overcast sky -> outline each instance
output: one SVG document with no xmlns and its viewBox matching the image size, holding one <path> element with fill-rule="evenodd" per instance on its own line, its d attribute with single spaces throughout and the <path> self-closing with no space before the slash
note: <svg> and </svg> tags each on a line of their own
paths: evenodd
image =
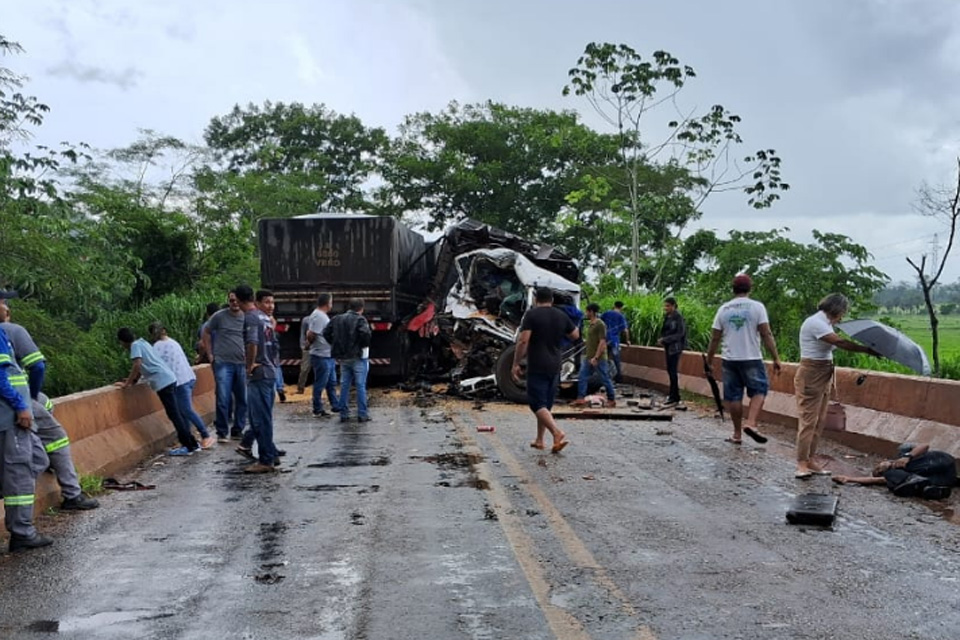
<svg viewBox="0 0 960 640">
<path fill-rule="evenodd" d="M 644 54 L 663 48 L 696 69 L 699 77 L 684 90 L 682 102 L 690 108 L 722 104 L 742 116 L 746 150 L 775 147 L 784 160 L 783 173 L 792 188 L 771 211 L 753 211 L 741 195 L 724 195 L 707 202 L 701 226 L 718 230 L 789 227 L 797 240 L 809 241 L 811 229 L 844 233 L 873 251 L 877 266 L 896 280 L 911 277 L 903 256 L 929 252 L 934 232 L 945 242 L 944 227 L 912 213 L 915 190 L 924 181 L 940 183 L 952 181 L 960 133 L 960 3 L 944 0 L 656 0 L 275 0 L 269 3 L 250 0 L 0 0 L 1 33 L 23 45 L 27 53 L 2 63 L 30 76 L 29 90 L 53 108 L 37 142 L 82 141 L 101 148 L 125 145 L 144 127 L 199 142 L 206 122 L 235 105 L 266 100 L 322 102 L 337 111 L 356 114 L 369 124 L 394 128 L 408 112 L 440 109 L 452 99 L 466 102 L 490 99 L 525 106 L 579 109 L 591 124 L 602 126 L 582 100 L 560 96 L 567 72 L 589 41 L 625 42 Z M 960 249 L 944 274 L 949 282 L 960 278 Z"/>
</svg>

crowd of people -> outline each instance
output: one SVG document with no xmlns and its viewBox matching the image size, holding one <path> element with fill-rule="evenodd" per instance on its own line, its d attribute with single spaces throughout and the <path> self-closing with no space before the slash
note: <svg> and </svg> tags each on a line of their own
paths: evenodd
<svg viewBox="0 0 960 640">
<path fill-rule="evenodd" d="M 213 435 L 192 405 L 196 375 L 184 350 L 159 321 L 148 325 L 146 341 L 130 327 L 121 327 L 116 334 L 132 362 L 126 379 L 115 384 L 123 389 L 144 381 L 157 395 L 180 443 L 167 452 L 172 456 L 187 456 L 236 439 L 236 452 L 252 461 L 243 471 L 252 474 L 275 473 L 285 452 L 274 443 L 273 410 L 276 395 L 284 401 L 273 293 L 241 284 L 229 292 L 226 305 L 209 304 L 197 337 L 198 361 L 212 364 L 217 396 Z M 71 455 L 69 436 L 52 414 L 53 405 L 42 391 L 47 361 L 26 328 L 12 322 L 8 302 L 17 292 L 0 290 L 0 479 L 11 552 L 51 545 L 52 540 L 37 531 L 32 520 L 38 474 L 51 468 L 61 488 L 61 510 L 87 510 L 100 505 L 83 493 Z M 711 364 L 719 349 L 723 404 L 731 417 L 734 431 L 727 441 L 740 446 L 744 434 L 759 443 L 768 441 L 757 426 L 769 385 L 762 347 L 771 355 L 773 375 L 780 375 L 781 364 L 765 305 L 750 298 L 752 279 L 741 273 L 732 282 L 733 298 L 716 311 L 706 358 Z M 297 389 L 302 393 L 313 371 L 312 414 L 321 420 L 339 414 L 341 422 L 351 421 L 350 394 L 355 389 L 358 422 L 370 421 L 366 390 L 371 334 L 361 298 L 350 299 L 346 312 L 331 317 L 332 295 L 319 294 L 315 309 L 302 320 L 300 343 L 304 360 Z M 832 474 L 815 459 L 834 383 L 833 353 L 836 348 L 879 356 L 873 349 L 838 336 L 834 328 L 849 310 L 847 297 L 835 293 L 822 298 L 817 311 L 803 322 L 799 336 L 801 357 L 794 380 L 798 417 L 795 478 Z M 558 388 L 563 349 L 580 340 L 579 315 L 555 306 L 552 289 L 537 288 L 533 306 L 523 315 L 511 375 L 520 379 L 525 361 L 528 404 L 536 419 L 537 431 L 531 447 L 544 450 L 547 431 L 552 435 L 551 452 L 560 452 L 571 443 L 551 415 Z M 923 444 L 905 443 L 898 458 L 880 463 L 869 477 L 835 476 L 836 483 L 885 484 L 898 496 L 945 497 L 956 480 L 956 460 Z M 615 381 L 622 380 L 621 345 L 630 343 L 629 324 L 620 301 L 603 314 L 598 304 L 588 304 L 576 406 L 585 404 L 589 378 L 597 374 L 606 394 L 605 407 L 616 407 Z M 675 298 L 664 299 L 664 317 L 658 345 L 663 347 L 670 386 L 664 408 L 681 408 L 678 367 L 687 343 L 686 325 Z"/>
<path fill-rule="evenodd" d="M 180 445 L 166 452 L 171 456 L 189 456 L 235 438 L 237 453 L 254 461 L 243 472 L 255 474 L 275 473 L 285 452 L 275 446 L 273 424 L 274 398 L 284 398 L 273 294 L 266 290 L 255 291 L 249 285 L 240 285 L 229 292 L 226 305 L 208 304 L 205 321 L 198 331 L 198 360 L 212 364 L 216 388 L 216 413 L 213 436 L 193 406 L 193 392 L 197 378 L 183 347 L 169 335 L 162 322 L 152 322 L 147 329 L 148 339 L 140 338 L 132 327 L 120 327 L 116 336 L 130 358 L 130 374 L 115 386 L 126 389 L 142 381 L 157 395 Z M 53 403 L 41 392 L 46 371 L 46 359 L 26 329 L 10 321 L 8 299 L 18 296 L 14 291 L 0 291 L 0 479 L 11 552 L 47 546 L 53 541 L 36 530 L 33 515 L 37 478 L 47 469 L 54 471 L 62 492 L 61 511 L 84 510 L 99 507 L 98 501 L 84 494 L 71 457 L 68 434 L 52 415 Z M 349 422 L 351 389 L 356 389 L 358 421 L 370 421 L 366 392 L 371 329 L 363 315 L 363 300 L 350 299 L 347 312 L 330 318 L 331 294 L 320 294 L 315 311 L 305 319 L 304 346 L 308 349 L 318 385 L 314 385 L 314 415 L 322 418 L 331 415 L 322 404 L 320 393 L 326 390 L 331 410 Z M 341 365 L 342 383 L 338 390 L 335 363 Z"/>
<path fill-rule="evenodd" d="M 722 386 L 722 404 L 731 417 L 733 432 L 726 442 L 740 446 L 744 435 L 761 444 L 769 440 L 757 426 L 770 385 L 763 357 L 764 346 L 772 359 L 772 373 L 779 376 L 782 366 L 765 305 L 751 298 L 752 280 L 747 274 L 739 274 L 732 281 L 733 298 L 719 307 L 713 321 L 705 360 L 712 364 L 719 349 Z M 807 479 L 817 475 L 830 476 L 831 472 L 816 461 L 817 448 L 826 424 L 828 407 L 835 388 L 834 350 L 839 349 L 882 357 L 871 348 L 839 336 L 834 328 L 850 310 L 847 297 L 835 292 L 821 299 L 817 311 L 803 322 L 798 336 L 801 358 L 793 381 L 798 414 L 795 479 Z M 558 386 L 563 340 L 579 338 L 579 329 L 567 314 L 553 307 L 552 292 L 544 287 L 536 292 L 535 306 L 522 320 L 512 373 L 519 380 L 524 358 L 527 362 L 527 390 L 530 409 L 536 416 L 537 434 L 530 447 L 545 449 L 544 436 L 549 431 L 553 438 L 552 452 L 558 452 L 570 444 L 564 432 L 557 426 L 551 411 Z M 956 478 L 955 459 L 944 451 L 929 451 L 925 444 L 904 443 L 899 458 L 879 464 L 870 478 L 839 476 L 833 479 L 838 483 L 885 484 L 898 495 L 940 496 L 948 493 Z M 621 340 L 629 345 L 629 327 L 621 302 L 616 302 L 613 309 L 601 314 L 598 304 L 587 305 L 584 347 L 575 406 L 585 405 L 589 378 L 597 373 L 607 394 L 606 407 L 616 407 L 615 388 L 611 379 L 623 376 L 619 356 Z M 681 408 L 678 367 L 681 356 L 687 345 L 687 327 L 674 297 L 664 299 L 664 316 L 658 345 L 664 349 L 670 389 L 663 408 Z"/>
</svg>

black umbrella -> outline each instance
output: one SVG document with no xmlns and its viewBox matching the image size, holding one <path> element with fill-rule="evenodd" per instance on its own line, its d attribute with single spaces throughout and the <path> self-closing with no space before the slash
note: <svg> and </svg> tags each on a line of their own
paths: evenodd
<svg viewBox="0 0 960 640">
<path fill-rule="evenodd" d="M 705 353 L 702 354 L 705 376 L 711 388 L 712 393 L 722 421 L 724 417 L 724 411 L 719 386 L 713 374 L 712 369 Z"/>
</svg>

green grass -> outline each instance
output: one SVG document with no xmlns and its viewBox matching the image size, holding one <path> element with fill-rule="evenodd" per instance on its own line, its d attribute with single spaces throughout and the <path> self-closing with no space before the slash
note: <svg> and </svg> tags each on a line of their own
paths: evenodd
<svg viewBox="0 0 960 640">
<path fill-rule="evenodd" d="M 81 490 L 86 494 L 90 496 L 95 496 L 104 493 L 103 484 L 104 480 L 103 476 L 83 474 L 80 477 Z"/>
<path fill-rule="evenodd" d="M 888 317 L 895 326 L 924 348 L 932 362 L 932 338 L 929 326 L 929 318 L 925 315 L 893 315 Z M 939 316 L 940 359 L 960 358 L 960 315 Z"/>
</svg>

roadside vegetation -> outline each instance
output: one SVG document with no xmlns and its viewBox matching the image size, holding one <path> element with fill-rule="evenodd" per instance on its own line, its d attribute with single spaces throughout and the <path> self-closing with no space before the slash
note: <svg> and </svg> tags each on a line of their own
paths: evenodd
<svg viewBox="0 0 960 640">
<path fill-rule="evenodd" d="M 226 289 L 242 282 L 258 286 L 257 225 L 260 219 L 326 211 L 346 211 L 404 217 L 435 231 L 464 215 L 551 244 L 572 255 L 590 276 L 586 297 L 606 307 L 617 297 L 626 301 L 638 344 L 653 344 L 658 336 L 662 297 L 676 294 L 691 327 L 691 348 L 704 349 L 716 305 L 727 299 L 731 276 L 743 270 L 754 276 L 757 298 L 767 303 L 784 358 L 796 358 L 798 325 L 824 294 L 839 290 L 854 300 L 856 315 L 867 316 L 888 305 L 875 300 L 888 281 L 862 246 L 846 236 L 817 232 L 809 244 L 790 240 L 787 229 L 721 233 L 701 226 L 705 203 L 716 192 L 737 192 L 759 217 L 790 189 L 780 174 L 781 160 L 768 141 L 745 141 L 738 132 L 741 116 L 721 104 L 702 112 L 684 103 L 684 87 L 697 81 L 693 69 L 662 50 L 647 57 L 624 45 L 592 42 L 575 62 L 563 88 L 572 110 L 558 111 L 484 102 L 410 115 L 394 134 L 318 104 L 269 102 L 240 106 L 210 119 L 197 146 L 156 131 L 142 130 L 127 146 L 96 150 L 79 141 L 52 149 L 37 147 L 32 140 L 49 110 L 15 71 L 16 56 L 30 54 L 0 34 L 0 285 L 20 290 L 23 298 L 12 302 L 14 320 L 28 327 L 49 360 L 47 390 L 55 396 L 112 383 L 129 367 L 114 335 L 125 324 L 142 333 L 153 319 L 164 321 L 171 336 L 190 351 L 207 302 L 224 302 Z M 960 378 L 960 364 L 951 343 L 950 310 L 942 307 L 943 375 Z M 596 109 L 624 127 L 599 130 L 587 126 L 576 109 Z M 682 105 L 683 118 L 650 112 L 657 105 Z M 856 364 L 885 367 L 871 360 Z"/>
</svg>

